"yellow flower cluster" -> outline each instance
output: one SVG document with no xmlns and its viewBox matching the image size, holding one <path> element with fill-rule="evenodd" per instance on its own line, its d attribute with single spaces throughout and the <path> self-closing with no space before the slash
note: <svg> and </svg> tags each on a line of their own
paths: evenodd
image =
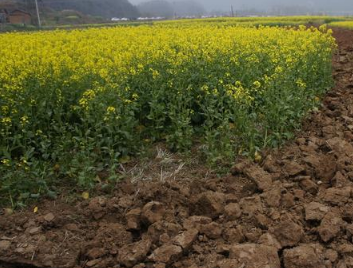
<svg viewBox="0 0 353 268">
<path fill-rule="evenodd" d="M 155 22 L 155 24 L 165 25 L 178 27 L 182 24 L 183 26 L 188 25 L 194 25 L 198 24 L 201 28 L 205 24 L 214 24 L 216 23 L 220 26 L 257 26 L 261 25 L 270 26 L 288 26 L 303 25 L 312 24 L 321 25 L 327 23 L 331 23 L 335 24 L 336 22 L 341 23 L 352 20 L 352 17 L 334 16 L 285 16 L 276 17 L 270 16 L 268 17 L 225 17 L 219 18 L 197 19 L 177 20 L 165 22 Z"/>
</svg>

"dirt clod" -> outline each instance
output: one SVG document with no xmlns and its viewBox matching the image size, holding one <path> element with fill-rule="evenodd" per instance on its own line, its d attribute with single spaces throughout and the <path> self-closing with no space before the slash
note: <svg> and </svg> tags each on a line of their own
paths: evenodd
<svg viewBox="0 0 353 268">
<path fill-rule="evenodd" d="M 317 183 L 313 182 L 310 178 L 311 177 L 306 177 L 300 181 L 300 187 L 305 191 L 313 195 L 315 195 L 318 191 L 319 187 L 318 187 Z"/>
<path fill-rule="evenodd" d="M 141 214 L 142 212 L 140 208 L 138 208 L 130 211 L 126 214 L 127 228 L 129 230 L 139 230 L 140 228 L 140 222 Z"/>
<path fill-rule="evenodd" d="M 223 232 L 221 225 L 215 222 L 212 222 L 212 223 L 201 226 L 200 231 L 201 233 L 205 234 L 208 238 L 213 239 L 218 239 L 222 234 L 222 230 Z"/>
<path fill-rule="evenodd" d="M 121 264 L 127 267 L 132 267 L 137 264 L 141 262 L 145 259 L 147 255 L 150 250 L 152 244 L 151 241 L 146 239 L 132 244 L 123 246 L 119 251 L 118 260 Z"/>
<path fill-rule="evenodd" d="M 319 225 L 318 231 L 321 238 L 324 242 L 327 242 L 337 236 L 343 226 L 343 221 L 339 216 L 334 213 L 327 213 L 323 219 L 320 226 Z"/>
<path fill-rule="evenodd" d="M 276 248 L 264 245 L 252 244 L 245 244 L 241 245 L 236 245 L 231 247 L 229 257 L 231 259 L 236 259 L 243 267 L 252 268 L 261 268 L 265 267 L 274 268 L 280 268 L 280 262 Z"/>
<path fill-rule="evenodd" d="M 143 221 L 144 221 L 148 224 L 152 224 L 159 221 L 163 219 L 164 215 L 165 209 L 163 204 L 159 202 L 149 202 L 143 207 L 141 216 Z"/>
<path fill-rule="evenodd" d="M 324 261 L 324 257 L 322 253 L 319 248 L 318 248 L 314 245 L 303 245 L 290 249 L 285 249 L 283 254 L 284 264 L 285 268 L 326 268 Z"/>
<path fill-rule="evenodd" d="M 49 222 L 53 221 L 55 217 L 53 213 L 49 213 L 47 214 L 43 217 L 45 221 Z"/>
<path fill-rule="evenodd" d="M 172 262 L 176 260 L 181 256 L 182 252 L 182 248 L 179 246 L 170 244 L 166 244 L 157 249 L 149 256 L 149 260 L 150 260 L 157 263 L 163 263 L 167 264 Z"/>
<path fill-rule="evenodd" d="M 173 240 L 173 244 L 174 244 L 181 247 L 184 250 L 188 250 L 195 241 L 197 238 L 199 231 L 196 229 L 190 229 L 176 236 Z"/>
<path fill-rule="evenodd" d="M 293 177 L 294 176 L 300 175 L 304 173 L 305 173 L 305 167 L 296 162 L 292 161 L 288 162 L 287 162 L 284 167 L 285 173 L 289 176 Z"/>
<path fill-rule="evenodd" d="M 230 220 L 235 220 L 240 218 L 242 213 L 240 208 L 239 204 L 235 203 L 231 203 L 227 205 L 226 205 L 224 209 L 224 213 L 227 219 Z"/>
<path fill-rule="evenodd" d="M 272 180 L 272 176 L 271 178 L 270 174 L 260 167 L 256 165 L 251 165 L 251 166 L 247 168 L 243 171 L 246 176 L 255 182 L 259 190 L 263 191 L 267 190 L 271 188 Z"/>
<path fill-rule="evenodd" d="M 11 245 L 11 242 L 6 240 L 2 240 L 1 242 L 0 240 L 0 252 L 3 251 L 5 251 L 9 249 Z"/>
<path fill-rule="evenodd" d="M 299 225 L 290 220 L 286 220 L 281 222 L 273 228 L 270 229 L 270 231 L 275 237 L 282 246 L 282 247 L 293 246 L 297 245 L 301 240 L 304 234 L 304 232 L 303 228 Z"/>
<path fill-rule="evenodd" d="M 283 247 L 281 245 L 274 236 L 269 233 L 264 233 L 259 239 L 258 243 L 273 247 L 277 249 L 278 250 L 279 250 Z"/>
<path fill-rule="evenodd" d="M 321 220 L 329 210 L 329 207 L 317 202 L 311 202 L 305 206 L 305 219 L 308 221 L 312 220 L 317 221 L 321 221 Z"/>
<path fill-rule="evenodd" d="M 213 219 L 217 218 L 217 217 L 223 213 L 224 209 L 224 204 L 225 198 L 223 194 L 218 192 L 212 192 L 211 191 L 198 195 L 194 206 L 194 211 L 196 215 L 200 215 L 209 217 Z"/>
<path fill-rule="evenodd" d="M 325 194 L 323 198 L 324 200 L 325 201 L 333 205 L 337 205 L 347 203 L 350 198 L 351 194 L 351 188 L 349 187 L 345 187 L 347 188 L 331 188 L 327 189 Z"/>
</svg>

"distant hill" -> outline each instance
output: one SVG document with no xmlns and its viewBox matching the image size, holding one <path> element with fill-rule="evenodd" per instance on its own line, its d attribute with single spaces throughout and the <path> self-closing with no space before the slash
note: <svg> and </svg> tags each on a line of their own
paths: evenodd
<svg viewBox="0 0 353 268">
<path fill-rule="evenodd" d="M 41 9 L 46 11 L 51 10 L 57 11 L 70 10 L 76 11 L 85 15 L 98 16 L 109 19 L 113 17 L 120 17 L 135 18 L 139 16 L 137 8 L 131 4 L 128 0 L 38 0 L 39 5 Z M 34 0 L 0 0 L 0 7 L 17 8 L 26 10 L 30 12 L 35 12 Z"/>
<path fill-rule="evenodd" d="M 174 16 L 174 12 L 173 5 L 170 3 L 166 1 L 162 0 L 152 0 L 145 2 L 141 3 L 138 5 L 138 9 L 142 16 L 153 17 L 161 16 L 162 17 L 170 17 Z"/>
<path fill-rule="evenodd" d="M 128 0 L 65 0 L 41 0 L 42 4 L 47 6 L 56 10 L 75 10 L 85 14 L 104 17 L 106 18 L 119 17 L 136 18 L 139 14 L 136 7 L 131 4 Z"/>
<path fill-rule="evenodd" d="M 158 0 L 150 0 L 141 3 L 137 6 L 138 10 L 142 16 L 152 17 L 153 16 L 157 17 L 158 16 L 164 17 L 181 16 L 199 16 L 205 14 L 205 10 L 203 6 L 197 2 L 192 0 L 181 0 L 170 2 L 172 1 Z"/>
</svg>

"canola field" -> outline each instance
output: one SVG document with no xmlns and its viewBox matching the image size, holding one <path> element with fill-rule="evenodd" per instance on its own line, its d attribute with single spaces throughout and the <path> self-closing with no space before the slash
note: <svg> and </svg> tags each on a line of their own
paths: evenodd
<svg viewBox="0 0 353 268">
<path fill-rule="evenodd" d="M 353 29 L 353 21 L 338 21 L 336 22 L 332 22 L 331 21 L 330 26 L 337 27 L 342 27 L 344 28 Z"/>
<path fill-rule="evenodd" d="M 351 21 L 353 17 L 333 16 L 282 16 L 276 17 L 270 16 L 272 17 L 222 17 L 218 18 L 196 19 L 170 20 L 172 21 L 157 21 L 152 24 L 159 25 L 166 25 L 170 26 L 175 25 L 178 27 L 188 25 L 196 25 L 203 26 L 206 24 L 221 26 L 247 26 L 245 27 L 254 26 L 286 26 L 309 25 L 321 25 L 339 22 Z"/>
<path fill-rule="evenodd" d="M 150 26 L 106 28 L 81 30 L 1 34 L 0 67 L 0 197 L 13 203 L 45 194 L 54 195 L 52 186 L 64 180 L 81 187 L 93 186 L 99 171 L 109 171 L 109 180 L 117 180 L 116 170 L 117 166 L 157 142 L 162 142 L 174 151 L 187 151 L 195 146 L 205 160 L 211 163 L 217 163 L 231 159 L 238 154 L 253 156 L 263 147 L 278 145 L 284 140 L 292 137 L 292 131 L 299 127 L 304 116 L 318 105 L 320 98 L 332 84 L 331 56 L 335 49 L 334 37 L 323 27 L 319 28 L 241 27 L 199 21 L 192 24 L 165 24 Z"/>
</svg>

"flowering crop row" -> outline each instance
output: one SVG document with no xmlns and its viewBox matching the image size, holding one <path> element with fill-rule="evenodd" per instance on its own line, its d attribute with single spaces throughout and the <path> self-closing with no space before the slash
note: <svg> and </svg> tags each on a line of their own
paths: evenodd
<svg viewBox="0 0 353 268">
<path fill-rule="evenodd" d="M 337 27 L 341 27 L 346 28 L 353 29 L 353 21 L 351 20 L 349 21 L 342 21 L 334 22 L 330 23 L 330 26 Z"/>
</svg>

